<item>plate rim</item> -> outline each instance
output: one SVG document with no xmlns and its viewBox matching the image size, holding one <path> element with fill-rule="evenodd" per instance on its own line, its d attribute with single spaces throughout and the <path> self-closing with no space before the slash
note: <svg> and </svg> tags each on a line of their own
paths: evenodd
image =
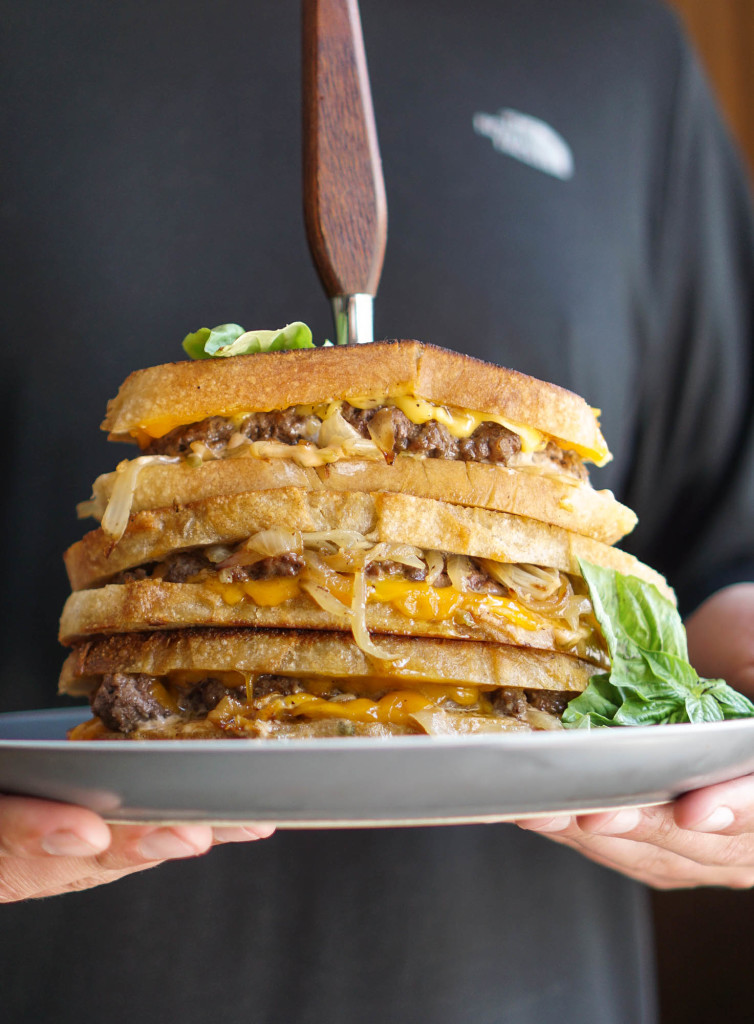
<svg viewBox="0 0 754 1024">
<path fill-rule="evenodd" d="M 668 801 L 680 792 L 754 772 L 754 718 L 719 722 L 534 733 L 473 734 L 462 736 L 327 737 L 260 742 L 256 739 L 105 742 L 31 738 L 0 739 L 0 769 L 10 792 L 85 805 L 111 822 L 272 822 L 284 828 L 363 828 L 427 825 L 487 823 L 555 813 L 590 813 L 594 808 L 609 809 Z M 408 805 L 388 789 L 386 802 L 369 798 L 365 806 L 347 792 L 339 814 L 332 793 L 320 804 L 305 786 L 298 804 L 291 796 L 291 780 L 299 790 L 301 771 L 334 778 L 391 775 L 391 758 L 433 777 L 468 773 L 469 759 L 480 769 L 479 757 L 529 765 L 534 781 L 532 800 L 522 804 L 508 793 L 497 802 L 484 787 L 472 796 L 482 801 L 468 814 L 465 791 L 452 784 L 451 797 L 443 807 L 426 798 L 426 779 Z M 169 787 L 153 802 L 151 785 L 144 789 L 143 773 L 152 774 L 158 765 L 171 775 L 192 772 L 260 774 L 263 800 L 242 805 L 217 799 L 217 782 L 199 794 L 193 808 L 185 803 L 182 789 L 177 798 Z M 659 762 L 675 766 L 632 786 L 610 784 L 602 789 L 542 791 L 537 779 L 546 763 L 569 761 L 573 754 L 574 763 L 591 762 L 590 775 L 595 778 L 594 761 L 605 765 L 607 776 L 626 771 L 626 763 Z M 0 713 L 0 722 L 23 722 L 29 730 L 38 723 L 72 725 L 90 712 L 83 706 Z M 269 807 L 270 782 L 282 769 L 284 784 L 278 793 L 273 785 L 275 812 Z M 693 769 L 695 750 L 712 759 L 708 772 Z M 119 780 L 133 771 L 138 780 L 133 787 Z M 98 782 L 107 789 L 108 805 L 102 805 Z M 720 757 L 726 748 L 737 754 Z M 57 780 L 50 790 L 50 771 Z M 560 778 L 570 777 L 570 772 L 559 771 Z M 543 806 L 562 808 L 544 812 Z M 702 734 L 712 742 L 699 742 Z"/>
<path fill-rule="evenodd" d="M 445 746 L 449 747 L 499 745 L 538 748 L 545 742 L 549 748 L 580 742 L 609 742 L 609 746 L 643 740 L 659 740 L 672 736 L 693 736 L 704 730 L 702 735 L 734 729 L 754 731 L 754 717 L 702 723 L 679 723 L 658 725 L 548 731 L 544 735 L 540 732 L 435 736 L 416 735 L 377 737 L 280 738 L 273 741 L 261 741 L 255 738 L 207 739 L 146 739 L 135 741 L 108 741 L 29 738 L 0 738 L 0 750 L 36 749 L 78 751 L 91 750 L 117 752 L 192 752 L 197 751 L 230 753 L 234 751 L 320 751 L 390 750 L 398 743 L 403 750 L 414 746 L 422 750 L 430 739 L 432 747 Z M 67 718 L 76 713 L 77 708 L 45 708 L 0 713 L 0 727 L 4 721 L 27 718 L 47 721 Z"/>
</svg>

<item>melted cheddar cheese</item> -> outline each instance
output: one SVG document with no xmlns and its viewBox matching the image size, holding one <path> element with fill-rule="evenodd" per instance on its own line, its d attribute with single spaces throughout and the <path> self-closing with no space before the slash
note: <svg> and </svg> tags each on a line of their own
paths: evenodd
<svg viewBox="0 0 754 1024">
<path fill-rule="evenodd" d="M 478 687 L 435 684 L 393 690 L 381 696 L 369 692 L 372 685 L 367 681 L 349 680 L 342 684 L 351 695 L 348 699 L 328 699 L 327 695 L 333 684 L 332 680 L 312 678 L 306 681 L 307 691 L 284 695 L 272 695 L 254 714 L 255 719 L 264 721 L 303 717 L 312 720 L 337 719 L 364 724 L 375 722 L 387 725 L 407 726 L 411 724 L 411 716 L 418 711 L 437 710 L 449 700 L 460 707 L 487 710 Z M 237 717 L 245 713 L 237 708 L 221 709 L 220 717 L 232 709 Z"/>
<path fill-rule="evenodd" d="M 433 420 L 445 426 L 452 435 L 459 439 L 469 438 L 482 422 L 494 422 L 517 434 L 521 439 L 522 451 L 531 452 L 544 449 L 548 440 L 541 431 L 511 421 L 497 415 L 461 408 L 441 406 L 410 394 L 387 396 L 358 396 L 349 398 L 348 403 L 357 409 L 372 409 L 380 407 L 396 407 L 414 424 L 421 425 Z M 313 413 L 323 420 L 333 411 L 341 409 L 344 403 L 339 400 L 310 406 L 297 406 L 297 411 L 303 414 Z"/>
<path fill-rule="evenodd" d="M 410 723 L 410 717 L 414 712 L 433 708 L 433 702 L 418 692 L 405 690 L 395 690 L 376 701 L 363 697 L 342 701 L 330 701 L 305 692 L 274 698 L 267 703 L 257 717 L 264 719 L 301 716 L 312 719 L 332 718 L 362 723 L 379 722 L 383 724 L 406 725 Z"/>
<path fill-rule="evenodd" d="M 437 588 L 428 583 L 386 578 L 369 583 L 367 603 L 387 603 L 407 617 L 424 621 L 440 621 L 464 612 L 495 615 L 524 629 L 535 630 L 542 627 L 543 621 L 514 599 L 493 594 L 460 591 L 453 586 Z M 248 598 L 261 607 L 275 607 L 303 594 L 298 578 L 285 577 L 266 580 L 225 583 L 213 576 L 204 581 L 204 585 L 221 596 L 226 604 L 233 606 Z M 327 590 L 348 608 L 352 597 L 352 577 L 338 575 L 337 580 L 328 580 Z"/>
<path fill-rule="evenodd" d="M 409 617 L 426 621 L 440 621 L 450 616 L 456 611 L 491 612 L 525 629 L 534 630 L 541 627 L 542 621 L 526 610 L 522 604 L 513 599 L 492 594 L 459 591 L 454 587 L 436 588 L 425 582 L 415 582 L 398 579 L 385 579 L 376 581 L 368 597 L 377 602 L 388 603 Z"/>
<path fill-rule="evenodd" d="M 583 457 L 602 465 L 609 455 L 606 446 L 598 449 L 588 449 L 547 435 L 535 428 L 511 421 L 495 414 L 458 407 L 440 406 L 411 394 L 381 395 L 368 395 L 349 397 L 348 402 L 358 409 L 371 409 L 384 406 L 399 408 L 412 423 L 419 425 L 433 420 L 445 426 L 452 435 L 459 439 L 468 438 L 484 422 L 497 423 L 521 437 L 521 452 L 529 453 L 543 450 L 550 439 L 562 448 L 575 450 Z M 166 415 L 141 424 L 131 434 L 144 448 L 151 440 L 162 437 L 177 427 L 185 425 L 183 420 L 174 416 Z M 342 407 L 344 401 L 336 400 L 310 405 L 295 406 L 296 411 L 304 415 L 313 413 L 323 419 L 333 410 Z M 238 426 L 248 416 L 256 412 L 271 411 L 250 409 L 240 412 L 226 413 L 219 409 L 215 415 L 225 416 Z M 593 410 L 596 418 L 599 410 Z"/>
<path fill-rule="evenodd" d="M 266 580 L 225 583 L 216 578 L 212 577 L 206 580 L 206 585 L 212 590 L 220 594 L 224 602 L 231 606 L 235 606 L 246 598 L 250 598 L 256 605 L 264 607 L 273 607 L 292 599 L 302 593 L 297 578 L 283 577 L 273 578 Z"/>
</svg>

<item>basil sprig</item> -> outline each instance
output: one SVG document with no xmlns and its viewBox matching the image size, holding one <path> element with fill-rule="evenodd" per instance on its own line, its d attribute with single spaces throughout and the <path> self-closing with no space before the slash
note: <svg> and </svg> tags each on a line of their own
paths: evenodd
<svg viewBox="0 0 754 1024">
<path fill-rule="evenodd" d="M 580 566 L 589 591 L 595 615 L 607 644 L 611 662 L 611 673 L 594 675 L 584 692 L 568 704 L 562 719 L 566 728 L 587 728 L 605 726 L 637 726 L 689 722 L 706 722 L 754 716 L 754 704 L 720 679 L 701 679 L 689 663 L 685 630 L 675 606 L 654 585 L 584 561 Z"/>
<path fill-rule="evenodd" d="M 202 359 L 232 356 L 290 349 L 314 348 L 310 327 L 301 322 L 294 322 L 278 330 L 268 330 L 246 331 L 240 325 L 231 323 L 212 328 L 201 328 L 196 332 L 188 334 L 182 342 L 183 348 L 192 359 Z"/>
</svg>

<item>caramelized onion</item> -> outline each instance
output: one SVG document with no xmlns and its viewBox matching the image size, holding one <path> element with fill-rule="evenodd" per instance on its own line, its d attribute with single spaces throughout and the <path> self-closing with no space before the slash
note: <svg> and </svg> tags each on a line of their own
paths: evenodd
<svg viewBox="0 0 754 1024">
<path fill-rule="evenodd" d="M 203 550 L 210 562 L 217 565 L 223 562 L 232 555 L 232 549 L 226 545 L 220 544 L 213 544 Z"/>
<path fill-rule="evenodd" d="M 592 625 L 584 620 L 593 611 L 587 594 L 575 594 L 569 577 L 555 569 L 528 564 L 506 564 L 493 562 L 485 559 L 479 562 L 490 576 L 510 589 L 525 606 L 551 619 L 560 620 L 564 625 L 553 629 L 554 638 L 565 647 L 572 648 L 592 633 Z"/>
<path fill-rule="evenodd" d="M 237 431 L 232 434 L 227 443 L 226 448 L 227 451 L 232 451 L 241 447 L 248 446 L 250 442 L 248 437 Z"/>
<path fill-rule="evenodd" d="M 345 622 L 350 623 L 351 619 L 351 610 L 339 600 L 325 587 L 312 581 L 304 580 L 300 582 L 300 588 L 310 595 L 315 602 L 324 610 Z"/>
<path fill-rule="evenodd" d="M 268 557 L 274 557 L 292 552 L 297 554 L 302 552 L 303 546 L 300 533 L 280 528 L 273 528 L 255 533 L 235 551 L 229 554 L 219 562 L 219 568 L 223 569 L 238 566 L 249 566 Z"/>
<path fill-rule="evenodd" d="M 161 463 L 176 463 L 180 458 L 158 455 L 137 456 L 134 460 L 124 460 L 117 466 L 114 485 L 104 514 L 101 521 L 101 529 L 111 540 L 117 543 L 123 535 L 128 523 L 139 474 L 146 466 Z"/>
<path fill-rule="evenodd" d="M 335 590 L 341 587 L 344 582 L 342 577 L 325 563 L 319 553 L 308 549 L 304 549 L 303 556 L 307 569 L 307 575 L 320 585 L 330 590 Z"/>
<path fill-rule="evenodd" d="M 220 571 L 220 578 L 222 582 L 231 582 L 232 578 L 227 574 L 223 576 L 222 570 L 240 566 L 247 567 L 263 560 L 265 556 L 253 551 L 244 548 L 240 548 L 227 557 L 217 566 Z"/>
<path fill-rule="evenodd" d="M 431 585 L 435 585 L 439 577 L 445 571 L 445 557 L 440 551 L 426 551 L 424 555 L 427 567 L 426 582 Z"/>
<path fill-rule="evenodd" d="M 189 446 L 193 455 L 198 457 L 202 462 L 207 461 L 216 460 L 222 456 L 216 452 L 202 441 L 194 441 Z"/>
<path fill-rule="evenodd" d="M 477 733 L 494 733 L 514 731 L 530 731 L 530 726 L 513 717 L 499 717 L 483 715 L 474 715 L 462 712 L 454 714 L 440 709 L 429 709 L 412 712 L 409 717 L 429 735 L 435 736 Z"/>
<path fill-rule="evenodd" d="M 301 442 L 293 445 L 272 441 L 256 441 L 249 444 L 249 449 L 254 456 L 266 459 L 290 459 L 303 467 L 314 467 L 323 465 L 337 460 L 339 456 L 337 452 L 331 449 L 321 450 L 311 443 Z"/>
<path fill-rule="evenodd" d="M 293 531 L 278 527 L 261 531 L 253 535 L 244 543 L 243 547 L 248 550 L 257 552 L 265 557 L 273 557 L 291 552 L 298 554 L 303 552 L 303 543 L 301 534 L 297 531 Z"/>
<path fill-rule="evenodd" d="M 373 441 L 383 453 L 392 455 L 395 443 L 395 430 L 392 412 L 389 408 L 382 408 L 368 421 L 368 431 Z"/>
<path fill-rule="evenodd" d="M 369 460 L 380 459 L 383 457 L 377 445 L 372 441 L 359 436 L 358 439 L 350 440 L 343 442 L 342 449 L 349 457 Z"/>
<path fill-rule="evenodd" d="M 449 555 L 447 561 L 447 572 L 453 586 L 460 592 L 469 591 L 468 578 L 474 571 L 473 567 L 470 561 L 467 557 L 458 555 Z"/>
<path fill-rule="evenodd" d="M 94 497 L 77 503 L 76 508 L 77 517 L 80 519 L 91 517 L 96 517 L 101 506 L 101 502 L 99 498 Z"/>
<path fill-rule="evenodd" d="M 372 641 L 366 626 L 367 583 L 363 572 L 354 573 L 351 626 L 356 644 L 366 654 L 381 660 L 393 660 L 394 656 L 390 651 L 379 647 Z"/>
<path fill-rule="evenodd" d="M 356 429 L 348 423 L 342 415 L 340 409 L 336 407 L 330 411 L 324 420 L 320 428 L 318 443 L 321 448 L 341 446 L 348 441 L 364 440 Z"/>
<path fill-rule="evenodd" d="M 323 562 L 329 567 L 339 573 L 352 573 L 358 569 L 363 569 L 365 564 L 365 550 L 359 547 L 349 548 L 334 548 L 330 545 L 326 545 L 317 550 Z"/>
<path fill-rule="evenodd" d="M 528 723 L 536 730 L 560 730 L 564 728 L 560 719 L 551 713 L 532 707 L 528 707 L 525 713 L 525 717 Z"/>
<path fill-rule="evenodd" d="M 366 554 L 365 565 L 372 562 L 391 561 L 424 571 L 427 568 L 422 556 L 422 549 L 406 544 L 394 544 L 385 542 L 376 545 Z"/>
<path fill-rule="evenodd" d="M 583 626 L 576 629 L 553 628 L 552 632 L 553 638 L 558 645 L 564 648 L 569 649 L 573 648 L 578 644 L 580 640 L 585 639 L 589 636 L 590 631 L 587 627 Z"/>
<path fill-rule="evenodd" d="M 480 559 L 480 565 L 492 578 L 514 592 L 520 599 L 537 602 L 548 599 L 558 592 L 561 586 L 561 573 L 557 569 L 528 564 L 499 563 L 486 559 Z"/>
</svg>

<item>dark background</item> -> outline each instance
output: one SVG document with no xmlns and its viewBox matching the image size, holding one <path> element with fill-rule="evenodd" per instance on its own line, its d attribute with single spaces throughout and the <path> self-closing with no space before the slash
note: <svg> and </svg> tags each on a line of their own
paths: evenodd
<svg viewBox="0 0 754 1024">
<path fill-rule="evenodd" d="M 12 435 L 3 452 L 4 481 L 0 525 L 4 558 L 30 567 L 1 592 L 4 637 L 26 637 L 25 643 L 6 642 L 0 691 L 1 710 L 50 705 L 62 653 L 55 640 L 57 613 L 69 591 L 59 553 L 83 532 L 73 510 L 97 474 L 112 467 L 114 458 L 97 426 L 107 399 L 131 369 L 176 358 L 185 331 L 231 319 L 250 327 L 277 327 L 296 317 L 309 323 L 319 339 L 332 331 L 328 309 L 309 259 L 300 212 L 298 4 L 288 3 L 286 43 L 271 54 L 265 44 L 281 17 L 277 4 L 251 4 L 241 31 L 225 31 L 234 4 L 128 2 L 94 18 L 97 4 L 38 0 L 2 5 L 7 41 L 0 68 L 6 98 L 0 118 L 4 141 L 0 183 L 5 338 L 0 398 Z M 440 260 L 430 270 L 432 302 L 416 302 L 411 266 L 424 250 L 413 244 L 415 174 L 399 140 L 409 126 L 408 116 L 390 102 L 395 92 L 421 97 L 424 83 L 418 68 L 390 62 L 390 24 L 379 18 L 379 3 L 362 3 L 367 49 L 385 55 L 371 70 L 388 189 L 390 237 L 376 324 L 377 336 L 417 336 L 461 347 L 468 299 Z M 655 900 L 664 1022 L 748 1021 L 752 894 L 705 892 L 660 894 Z M 443 17 L 443 3 L 414 2 L 426 11 L 423 33 L 415 39 L 426 63 L 434 61 L 432 19 Z M 465 244 L 438 206 L 434 211 L 436 247 Z M 524 346 L 510 339 L 510 363 L 548 377 Z M 481 73 L 465 64 L 463 38 L 448 79 Z M 120 39 L 142 39 L 138 60 L 122 61 Z M 437 137 L 430 120 L 419 126 L 426 147 Z M 286 271 L 259 276 L 250 270 L 262 262 Z M 276 96 L 268 117 L 258 100 L 267 91 Z M 66 402 L 65 421 L 45 414 Z M 538 306 L 535 314 L 549 331 L 548 310 Z M 474 310 L 478 320 L 494 322 L 494 312 Z M 254 108 L 253 133 L 243 107 Z"/>
<path fill-rule="evenodd" d="M 663 1024 L 706 1024 L 712 1020 L 745 1021 L 752 1019 L 750 974 L 751 966 L 751 922 L 754 917 L 754 893 L 705 889 L 686 892 L 657 893 L 654 897 L 661 1003 Z M 698 49 L 727 120 L 746 159 L 751 174 L 754 169 L 754 0 L 671 0 L 684 19 L 694 44 Z"/>
</svg>

